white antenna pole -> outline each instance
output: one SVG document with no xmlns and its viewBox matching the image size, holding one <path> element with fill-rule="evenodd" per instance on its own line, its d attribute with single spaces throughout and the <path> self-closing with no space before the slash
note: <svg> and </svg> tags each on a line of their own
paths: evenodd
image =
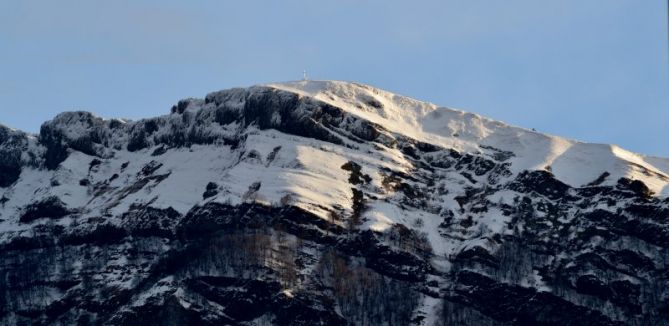
<svg viewBox="0 0 669 326">
<path fill-rule="evenodd" d="M 308 80 L 306 69 L 304 70 L 303 71 L 303 80 L 306 81 Z"/>
</svg>

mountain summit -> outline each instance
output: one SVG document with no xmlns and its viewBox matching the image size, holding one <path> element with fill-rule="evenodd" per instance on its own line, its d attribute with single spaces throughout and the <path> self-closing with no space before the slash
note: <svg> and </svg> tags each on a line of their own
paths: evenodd
<svg viewBox="0 0 669 326">
<path fill-rule="evenodd" d="M 0 294 L 0 324 L 125 325 L 161 324 L 310 325 L 564 325 L 640 325 L 669 323 L 669 159 L 639 155 L 614 146 L 574 141 L 508 125 L 470 113 L 437 106 L 361 84 L 332 81 L 298 81 L 211 92 L 205 98 L 180 100 L 167 115 L 138 121 L 100 118 L 86 112 L 66 112 L 43 124 L 38 136 L 0 126 Z"/>
</svg>

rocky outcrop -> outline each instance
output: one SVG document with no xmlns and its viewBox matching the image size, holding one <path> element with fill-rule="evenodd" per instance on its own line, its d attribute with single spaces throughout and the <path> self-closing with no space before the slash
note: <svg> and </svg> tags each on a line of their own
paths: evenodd
<svg viewBox="0 0 669 326">
<path fill-rule="evenodd" d="M 35 152 L 30 149 L 31 142 L 27 134 L 11 129 L 0 124 L 0 188 L 5 188 L 10 186 L 18 180 L 24 166 L 29 167 L 34 166 L 38 164 L 39 158 Z"/>
</svg>

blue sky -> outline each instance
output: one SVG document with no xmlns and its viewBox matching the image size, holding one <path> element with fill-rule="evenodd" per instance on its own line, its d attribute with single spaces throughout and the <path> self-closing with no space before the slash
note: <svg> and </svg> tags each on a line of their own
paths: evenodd
<svg viewBox="0 0 669 326">
<path fill-rule="evenodd" d="M 172 104 L 185 97 L 202 97 L 210 91 L 260 83 L 300 79 L 305 67 L 312 78 L 357 81 L 438 104 L 467 110 L 523 127 L 585 141 L 616 144 L 638 152 L 669 157 L 669 61 L 666 0 L 571 0 L 549 1 L 523 0 L 358 1 L 348 0 L 326 1 L 293 0 L 275 1 L 53 1 L 3 0 L 0 4 L 0 123 L 32 132 L 38 131 L 41 123 L 64 110 L 88 110 L 104 117 L 144 118 L 168 113 Z"/>
</svg>

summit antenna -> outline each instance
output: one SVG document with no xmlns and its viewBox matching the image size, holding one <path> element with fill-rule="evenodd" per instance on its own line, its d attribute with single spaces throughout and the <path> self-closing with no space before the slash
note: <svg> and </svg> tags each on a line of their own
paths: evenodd
<svg viewBox="0 0 669 326">
<path fill-rule="evenodd" d="M 303 81 L 307 81 L 308 79 L 307 73 L 306 69 L 304 70 L 303 71 Z"/>
</svg>

